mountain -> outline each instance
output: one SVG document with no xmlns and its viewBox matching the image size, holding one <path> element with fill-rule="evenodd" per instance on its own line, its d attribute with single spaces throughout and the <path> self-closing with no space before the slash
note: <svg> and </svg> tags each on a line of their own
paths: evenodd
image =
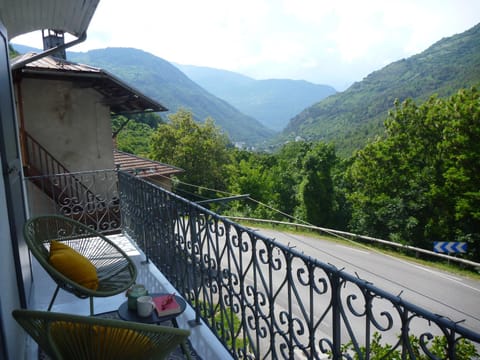
<svg viewBox="0 0 480 360">
<path fill-rule="evenodd" d="M 256 119 L 269 128 L 278 131 L 285 127 L 290 119 L 309 106 L 337 92 L 333 87 L 326 85 L 320 85 L 301 80 L 276 79 L 264 80 L 257 80 L 234 72 L 198 66 L 176 64 L 176 66 L 190 78 L 208 91 L 231 104 L 242 112 Z"/>
<path fill-rule="evenodd" d="M 396 98 L 400 101 L 411 98 L 421 102 L 436 94 L 441 97 L 450 96 L 461 88 L 480 85 L 480 24 L 467 31 L 439 41 L 420 54 L 392 63 L 381 69 L 370 74 L 360 82 L 355 83 L 345 91 L 329 97 L 315 104 L 294 117 L 275 141 L 279 143 L 299 137 L 311 140 L 322 140 L 335 143 L 339 154 L 345 156 L 364 146 L 368 140 L 384 133 L 383 123 Z"/>
<path fill-rule="evenodd" d="M 35 52 L 37 53 L 43 51 L 40 49 L 24 45 L 18 44 L 13 44 L 15 43 L 11 44 L 15 52 L 19 54 L 24 54 L 30 52 Z"/>
<path fill-rule="evenodd" d="M 197 121 L 203 121 L 208 117 L 213 118 L 218 126 L 227 133 L 232 141 L 243 142 L 251 145 L 262 142 L 273 135 L 273 131 L 265 127 L 255 119 L 240 112 L 225 101 L 218 98 L 211 94 L 194 82 L 169 62 L 141 50 L 130 48 L 108 48 L 83 52 L 68 52 L 68 60 L 103 68 L 167 107 L 170 113 L 175 112 L 181 107 L 191 111 Z"/>
</svg>

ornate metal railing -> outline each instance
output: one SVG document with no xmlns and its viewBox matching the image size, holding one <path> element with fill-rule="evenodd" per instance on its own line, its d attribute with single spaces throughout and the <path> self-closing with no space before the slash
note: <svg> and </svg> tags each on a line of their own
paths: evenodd
<svg viewBox="0 0 480 360">
<path fill-rule="evenodd" d="M 26 187 L 28 192 L 29 210 L 31 216 L 46 214 L 59 214 L 69 217 L 104 233 L 113 233 L 121 231 L 120 214 L 117 174 L 116 170 L 98 170 L 100 171 L 83 172 L 25 177 Z M 71 184 L 82 184 L 76 187 Z"/>
<path fill-rule="evenodd" d="M 126 173 L 118 173 L 123 230 L 138 243 L 148 257 L 189 301 L 195 309 L 198 323 L 200 316 L 230 351 L 234 358 L 265 359 L 323 358 L 370 359 L 372 351 L 383 349 L 383 359 L 457 359 L 458 348 L 465 346 L 465 340 L 474 347 L 480 345 L 480 335 L 461 326 L 442 316 L 433 314 L 382 290 L 329 264 L 323 263 L 276 242 L 147 182 Z M 432 346 L 436 336 L 443 341 L 442 346 Z"/>
<path fill-rule="evenodd" d="M 95 194 L 91 192 L 89 188 L 83 185 L 81 181 L 77 178 L 45 148 L 39 143 L 27 132 L 23 131 L 25 150 L 25 156 L 24 160 L 26 164 L 24 168 L 25 175 L 29 177 L 32 182 L 39 181 L 38 185 L 43 187 L 49 197 L 58 202 L 63 202 L 65 197 L 72 198 L 83 198 L 88 197 L 88 202 L 91 203 L 95 201 Z M 57 178 L 59 182 L 52 186 L 42 186 L 45 179 L 40 177 L 53 175 L 51 174 L 67 174 L 71 175 Z"/>
<path fill-rule="evenodd" d="M 23 130 L 24 146 L 24 161 L 27 165 L 27 172 L 31 171 L 35 174 L 28 174 L 35 176 L 39 175 L 58 174 L 69 173 L 69 170 L 62 164 L 44 147 L 27 132 Z"/>
</svg>

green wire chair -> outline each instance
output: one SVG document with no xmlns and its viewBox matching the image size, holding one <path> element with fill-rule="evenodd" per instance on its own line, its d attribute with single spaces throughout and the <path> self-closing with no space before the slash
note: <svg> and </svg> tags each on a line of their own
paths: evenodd
<svg viewBox="0 0 480 360">
<path fill-rule="evenodd" d="M 60 288 L 65 290 L 81 298 L 90 298 L 90 315 L 94 314 L 93 297 L 109 297 L 125 291 L 135 282 L 137 274 L 135 265 L 125 252 L 110 240 L 101 234 L 85 225 L 65 217 L 56 215 L 48 215 L 31 218 L 25 223 L 24 230 L 25 239 L 30 251 L 55 282 L 57 286 L 50 302 L 48 309 L 50 311 Z M 50 264 L 49 259 L 50 244 L 54 239 L 70 247 L 88 259 L 95 267 L 98 278 L 98 288 L 94 290 L 83 286 L 67 277 Z"/>
<path fill-rule="evenodd" d="M 65 359 L 72 360 L 77 360 L 95 359 L 99 360 L 110 359 L 114 360 L 149 359 L 163 359 L 179 345 L 186 341 L 190 334 L 190 330 L 118 320 L 41 311 L 19 309 L 12 312 L 13 317 L 35 341 L 44 352 L 55 360 Z"/>
</svg>

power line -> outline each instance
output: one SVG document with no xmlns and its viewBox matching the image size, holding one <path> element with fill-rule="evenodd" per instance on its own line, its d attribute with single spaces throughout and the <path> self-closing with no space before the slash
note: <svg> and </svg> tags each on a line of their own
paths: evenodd
<svg viewBox="0 0 480 360">
<path fill-rule="evenodd" d="M 249 195 L 247 199 L 255 203 L 271 210 L 295 222 L 310 226 L 315 226 L 315 225 L 284 212 L 269 205 L 255 199 L 250 196 Z M 226 195 L 230 197 L 244 198 L 244 195 L 236 194 L 221 190 L 209 188 L 207 187 L 193 184 L 182 181 L 177 178 L 174 181 L 177 183 L 194 188 L 206 190 Z M 204 202 L 213 201 L 217 200 L 217 199 L 221 200 L 221 198 L 210 198 L 196 194 L 197 193 L 192 193 L 180 188 L 177 188 L 177 191 L 202 198 Z M 332 236 L 340 238 L 348 241 L 352 240 L 337 234 L 326 231 L 325 232 Z M 164 177 L 170 179 L 169 177 L 162 175 Z M 293 222 L 292 225 L 296 225 Z"/>
</svg>

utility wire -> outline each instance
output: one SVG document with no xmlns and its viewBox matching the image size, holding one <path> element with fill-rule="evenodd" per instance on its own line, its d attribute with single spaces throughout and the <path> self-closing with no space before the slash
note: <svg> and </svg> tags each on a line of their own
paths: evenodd
<svg viewBox="0 0 480 360">
<path fill-rule="evenodd" d="M 249 197 L 248 199 L 251 200 L 251 201 L 263 206 L 280 214 L 289 218 L 289 219 L 297 221 L 306 225 L 315 226 L 313 225 L 300 219 L 294 217 L 286 213 L 272 207 L 266 204 Z"/>
<path fill-rule="evenodd" d="M 192 184 L 184 182 L 180 180 L 176 179 L 175 182 L 180 184 L 199 189 L 206 190 L 223 194 L 231 196 L 235 196 L 238 194 L 231 193 L 224 191 L 216 189 L 214 189 L 202 186 Z M 207 199 L 206 197 L 205 199 Z"/>
<path fill-rule="evenodd" d="M 247 199 L 271 210 L 288 218 L 289 219 L 301 224 L 311 226 L 315 226 L 307 221 L 302 220 L 282 211 L 264 203 L 257 200 L 249 196 Z M 187 186 L 199 189 L 209 190 L 210 191 L 219 193 L 230 196 L 240 196 L 240 195 L 216 189 L 206 187 L 184 182 L 180 180 L 176 179 L 176 182 Z M 328 233 L 329 235 L 351 241 L 349 239 L 337 234 L 328 232 L 329 231 L 323 231 Z M 213 200 L 210 198 L 206 198 L 205 196 L 204 200 Z M 292 225 L 296 225 L 293 222 Z M 182 190 L 181 188 L 177 190 Z"/>
</svg>

